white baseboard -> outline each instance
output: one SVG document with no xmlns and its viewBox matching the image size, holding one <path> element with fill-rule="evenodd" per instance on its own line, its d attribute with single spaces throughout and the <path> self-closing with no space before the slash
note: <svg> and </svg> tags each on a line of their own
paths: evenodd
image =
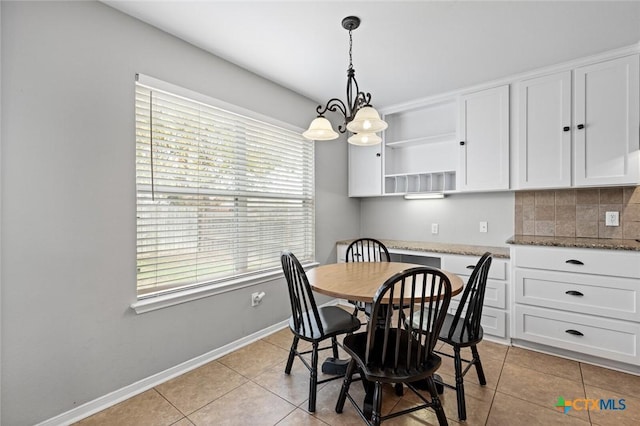
<svg viewBox="0 0 640 426">
<path fill-rule="evenodd" d="M 288 319 L 216 349 L 182 363 L 98 398 L 38 424 L 38 426 L 66 426 L 74 423 L 152 388 L 173 378 L 179 376 L 265 337 L 288 326 Z"/>
<path fill-rule="evenodd" d="M 137 395 L 171 379 L 186 373 L 214 360 L 274 333 L 288 326 L 288 319 L 259 331 L 170 368 L 93 400 L 66 412 L 37 424 L 36 426 L 65 426 L 70 425 L 125 400 Z M 327 306 L 339 304 L 339 300 L 335 299 L 322 305 Z"/>
</svg>

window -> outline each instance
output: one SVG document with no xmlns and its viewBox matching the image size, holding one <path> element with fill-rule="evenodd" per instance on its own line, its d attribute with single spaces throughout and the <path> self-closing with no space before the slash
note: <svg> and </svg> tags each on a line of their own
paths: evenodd
<svg viewBox="0 0 640 426">
<path fill-rule="evenodd" d="M 223 103 L 145 76 L 137 77 L 135 101 L 136 123 L 137 262 L 137 286 L 139 299 L 196 286 L 223 286 L 231 281 L 261 273 L 280 270 L 280 251 L 290 249 L 304 262 L 314 260 L 314 145 L 302 138 L 299 129 L 257 115 Z"/>
</svg>

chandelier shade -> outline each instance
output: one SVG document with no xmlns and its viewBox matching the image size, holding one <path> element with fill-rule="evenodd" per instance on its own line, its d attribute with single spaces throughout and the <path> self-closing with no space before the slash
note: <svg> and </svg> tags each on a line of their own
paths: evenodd
<svg viewBox="0 0 640 426">
<path fill-rule="evenodd" d="M 388 126 L 386 122 L 380 118 L 379 114 L 371 105 L 371 94 L 360 91 L 355 76 L 355 72 L 352 62 L 352 31 L 360 26 L 360 18 L 353 16 L 348 16 L 342 20 L 342 25 L 349 33 L 349 66 L 347 72 L 347 96 L 346 103 L 337 98 L 330 99 L 324 107 L 320 105 L 316 108 L 317 118 L 312 121 L 308 129 L 301 134 L 307 139 L 314 140 L 330 140 L 338 138 L 339 134 L 332 129 L 330 122 L 323 116 L 327 111 L 338 112 L 342 114 L 344 122 L 338 126 L 338 131 L 343 134 L 348 130 L 355 135 L 348 138 L 348 142 L 355 145 L 374 145 L 380 143 L 382 139 L 376 133 L 385 130 Z"/>
<path fill-rule="evenodd" d="M 365 106 L 358 110 L 353 120 L 347 124 L 347 129 L 354 133 L 366 132 L 373 133 L 385 130 L 389 125 L 381 119 L 377 110 L 370 106 Z"/>
<path fill-rule="evenodd" d="M 332 140 L 338 138 L 339 134 L 333 130 L 331 123 L 326 118 L 322 117 L 318 117 L 312 121 L 308 129 L 302 134 L 306 139 L 313 140 Z"/>
<path fill-rule="evenodd" d="M 354 135 L 348 138 L 348 142 L 353 145 L 364 146 L 377 145 L 382 141 L 381 137 L 374 133 L 367 133 L 361 132 Z"/>
</svg>

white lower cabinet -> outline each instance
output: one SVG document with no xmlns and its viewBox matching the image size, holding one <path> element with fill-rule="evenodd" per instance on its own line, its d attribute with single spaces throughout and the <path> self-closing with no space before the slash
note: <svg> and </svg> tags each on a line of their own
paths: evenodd
<svg viewBox="0 0 640 426">
<path fill-rule="evenodd" d="M 511 250 L 511 256 L 514 263 L 514 317 L 513 338 L 574 352 L 578 356 L 583 354 L 633 365 L 640 365 L 640 252 L 627 251 L 524 246 L 514 246 Z"/>
<path fill-rule="evenodd" d="M 636 365 L 640 360 L 638 352 L 640 326 L 637 322 L 621 321 L 607 318 L 524 305 L 516 304 L 515 311 L 516 338 L 527 340 L 580 353 Z"/>
</svg>

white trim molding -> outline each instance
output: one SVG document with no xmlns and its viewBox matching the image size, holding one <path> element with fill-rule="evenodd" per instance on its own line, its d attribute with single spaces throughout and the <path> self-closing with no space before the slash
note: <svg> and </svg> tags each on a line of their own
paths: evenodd
<svg viewBox="0 0 640 426">
<path fill-rule="evenodd" d="M 142 298 L 130 305 L 136 314 L 140 314 L 212 296 L 280 279 L 284 278 L 283 274 L 281 270 L 278 270 L 227 281 L 223 284 L 212 284 L 194 287 L 179 291 L 172 292 L 148 298 Z M 303 265 L 304 269 L 307 270 L 318 265 L 318 262 Z"/>
</svg>

